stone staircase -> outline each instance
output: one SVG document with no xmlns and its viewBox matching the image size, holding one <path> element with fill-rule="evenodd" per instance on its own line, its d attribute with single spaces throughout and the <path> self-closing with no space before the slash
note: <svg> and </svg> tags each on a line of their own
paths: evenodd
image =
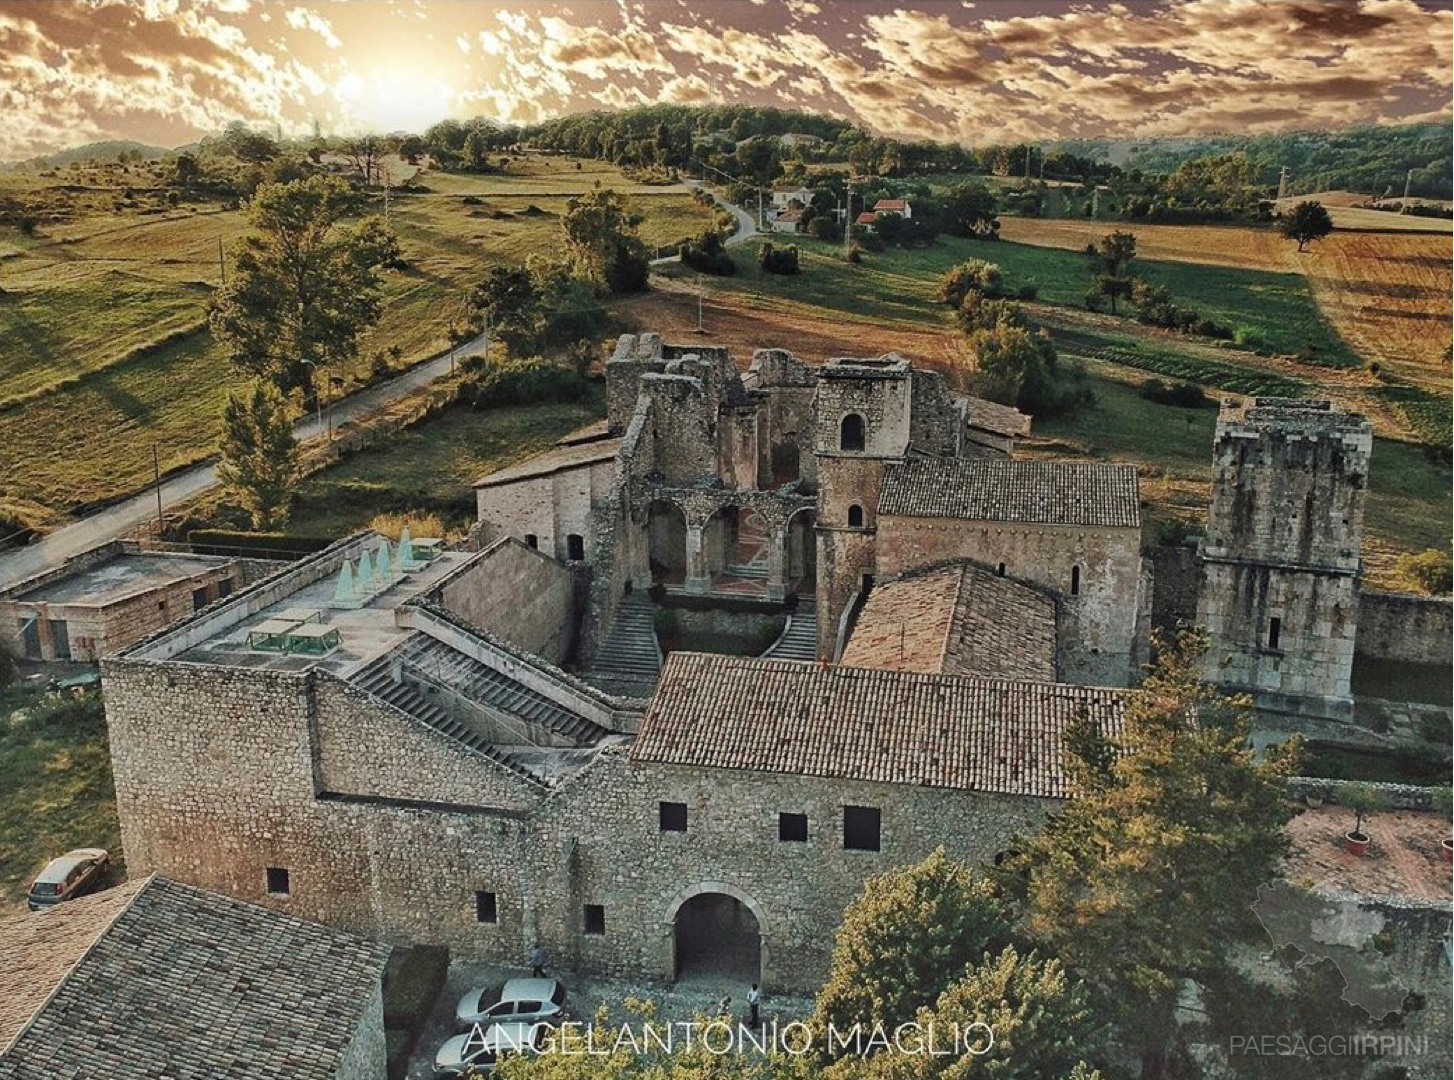
<svg viewBox="0 0 1454 1080">
<path fill-rule="evenodd" d="M 655 606 L 648 597 L 632 595 L 622 599 L 609 631 L 591 664 L 582 674 L 583 678 L 603 691 L 616 696 L 643 698 L 651 696 L 662 669 L 663 659 L 654 624 Z"/>
<path fill-rule="evenodd" d="M 743 512 L 739 520 L 736 549 L 734 553 L 734 561 L 725 566 L 725 572 L 729 575 L 740 578 L 766 580 L 769 573 L 769 543 L 765 520 L 759 513 Z"/>
<path fill-rule="evenodd" d="M 814 661 L 817 657 L 817 626 L 816 609 L 813 602 L 805 598 L 800 598 L 797 609 L 790 615 L 788 623 L 780 637 L 761 655 L 766 658 Z"/>
<path fill-rule="evenodd" d="M 471 728 L 429 700 L 412 686 L 394 678 L 397 662 L 393 653 L 386 653 L 353 673 L 348 680 L 355 687 L 460 742 L 514 774 L 536 781 L 540 779 L 533 771 L 514 761 L 508 753 L 492 744 Z"/>
</svg>

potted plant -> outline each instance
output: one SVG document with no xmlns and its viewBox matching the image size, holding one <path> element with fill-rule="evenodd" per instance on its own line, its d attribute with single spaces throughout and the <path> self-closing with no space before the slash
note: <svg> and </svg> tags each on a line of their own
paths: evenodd
<svg viewBox="0 0 1454 1080">
<path fill-rule="evenodd" d="M 1454 794 L 1449 786 L 1440 786 L 1433 789 L 1433 806 L 1447 825 L 1450 821 L 1451 809 L 1454 805 Z M 1441 849 L 1445 866 L 1454 865 L 1454 838 L 1447 836 L 1441 840 Z"/>
<path fill-rule="evenodd" d="M 1372 816 L 1382 805 L 1382 801 L 1377 791 L 1367 784 L 1354 784 L 1346 787 L 1340 794 L 1340 802 L 1355 814 L 1354 828 L 1345 834 L 1346 847 L 1350 853 L 1360 856 L 1366 853 L 1371 838 L 1361 830 L 1364 821 Z"/>
</svg>

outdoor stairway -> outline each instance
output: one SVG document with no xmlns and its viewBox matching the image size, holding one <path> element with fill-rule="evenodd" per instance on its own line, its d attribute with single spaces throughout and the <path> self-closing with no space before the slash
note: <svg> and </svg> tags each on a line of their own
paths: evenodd
<svg viewBox="0 0 1454 1080">
<path fill-rule="evenodd" d="M 412 668 L 419 677 L 437 683 L 466 698 L 544 728 L 578 746 L 591 746 L 610 733 L 596 723 L 576 714 L 496 670 L 427 635 L 415 635 L 392 657 L 407 670 Z"/>
<path fill-rule="evenodd" d="M 797 609 L 789 617 L 789 621 L 782 635 L 761 655 L 767 658 L 814 661 L 817 657 L 817 631 L 816 608 L 811 600 L 800 598 Z"/>
<path fill-rule="evenodd" d="M 511 759 L 510 755 L 491 744 L 474 731 L 428 700 L 411 686 L 394 680 L 393 671 L 396 659 L 392 653 L 386 653 L 354 673 L 349 680 L 355 687 L 457 740 L 513 773 L 538 780 L 535 773 Z"/>
<path fill-rule="evenodd" d="M 607 635 L 592 663 L 582 674 L 585 679 L 605 692 L 620 696 L 642 698 L 650 696 L 661 673 L 663 660 L 654 625 L 655 606 L 648 597 L 628 596 L 621 601 Z"/>
<path fill-rule="evenodd" d="M 723 568 L 728 575 L 739 578 L 766 580 L 769 573 L 769 543 L 765 522 L 759 513 L 748 511 L 740 516 L 733 561 Z"/>
</svg>

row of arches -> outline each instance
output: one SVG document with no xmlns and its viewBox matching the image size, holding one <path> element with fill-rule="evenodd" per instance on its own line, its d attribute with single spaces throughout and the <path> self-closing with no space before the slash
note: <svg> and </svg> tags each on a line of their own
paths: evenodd
<svg viewBox="0 0 1454 1080">
<path fill-rule="evenodd" d="M 816 584 L 816 512 L 809 506 L 793 512 L 784 526 L 773 526 L 761 512 L 751 507 L 728 505 L 719 508 L 698 528 L 689 527 L 684 510 L 674 502 L 658 499 L 648 504 L 646 519 L 646 548 L 653 585 L 719 584 L 721 579 L 760 580 L 785 591 L 812 592 Z"/>
</svg>

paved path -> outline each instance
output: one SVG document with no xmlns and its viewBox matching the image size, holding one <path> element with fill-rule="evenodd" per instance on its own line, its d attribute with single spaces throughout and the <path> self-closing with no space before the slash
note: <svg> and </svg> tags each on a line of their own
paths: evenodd
<svg viewBox="0 0 1454 1080">
<path fill-rule="evenodd" d="M 730 212 L 737 221 L 737 231 L 724 240 L 724 246 L 731 247 L 742 243 L 759 233 L 755 218 L 748 212 L 723 198 L 709 188 L 705 188 L 700 180 L 683 179 L 682 184 L 689 188 L 705 190 L 718 207 Z M 651 265 L 659 265 L 665 263 L 679 261 L 680 255 L 670 255 L 651 260 Z"/>
<path fill-rule="evenodd" d="M 62 563 L 66 559 L 118 537 L 126 536 L 157 515 L 156 488 L 149 488 L 76 522 L 55 530 L 40 541 L 0 556 L 0 589 Z M 409 369 L 402 374 L 334 402 L 332 411 L 335 428 L 350 420 L 361 418 L 450 372 L 453 361 L 468 356 L 482 344 L 483 336 Z M 192 466 L 163 480 L 160 491 L 164 510 L 194 497 L 217 483 L 215 464 Z M 298 422 L 293 429 L 299 441 L 322 435 L 328 419 L 326 408 L 321 428 L 316 413 Z"/>
</svg>

